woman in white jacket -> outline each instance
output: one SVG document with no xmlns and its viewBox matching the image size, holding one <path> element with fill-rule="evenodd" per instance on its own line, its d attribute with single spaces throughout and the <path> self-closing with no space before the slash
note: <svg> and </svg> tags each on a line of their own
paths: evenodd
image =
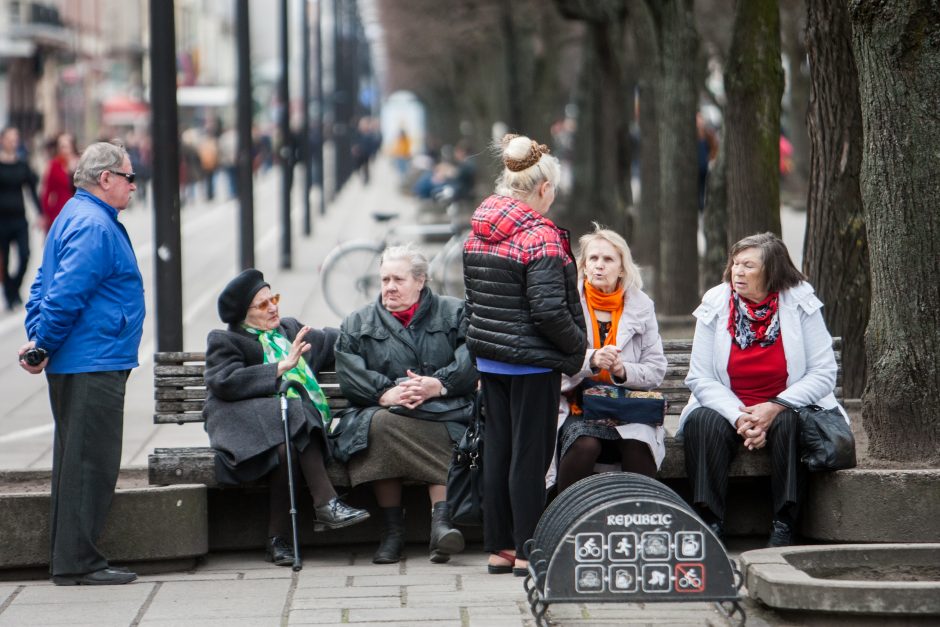
<svg viewBox="0 0 940 627">
<path fill-rule="evenodd" d="M 664 456 L 664 429 L 643 424 L 580 419 L 576 392 L 584 379 L 613 384 L 634 390 L 651 390 L 662 382 L 667 365 L 655 316 L 653 301 L 641 291 L 642 281 L 627 244 L 620 235 L 595 224 L 595 231 L 581 237 L 578 261 L 581 300 L 589 342 L 581 370 L 577 375 L 563 377 L 559 423 L 561 427 L 559 442 L 558 492 L 591 474 L 596 463 L 616 463 L 622 470 L 654 476 Z"/>
<path fill-rule="evenodd" d="M 778 397 L 797 407 L 814 404 L 827 408 L 839 406 L 834 396 L 837 367 L 830 337 L 821 312 L 822 303 L 794 265 L 783 242 L 770 232 L 746 237 L 731 247 L 723 283 L 709 290 L 693 314 L 697 320 L 689 371 L 685 381 L 692 394 L 680 418 L 679 432 L 684 442 L 686 470 L 693 492 L 693 504 L 718 537 L 722 538 L 729 466 L 742 441 L 747 451 L 769 446 L 771 455 L 771 484 L 774 514 L 768 546 L 786 546 L 794 543 L 795 528 L 805 487 L 806 471 L 800 460 L 798 419 L 796 413 L 773 401 Z"/>
</svg>

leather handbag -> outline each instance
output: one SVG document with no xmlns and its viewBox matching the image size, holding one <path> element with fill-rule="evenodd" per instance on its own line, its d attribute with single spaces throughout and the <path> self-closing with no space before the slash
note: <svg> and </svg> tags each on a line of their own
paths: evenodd
<svg viewBox="0 0 940 627">
<path fill-rule="evenodd" d="M 811 472 L 829 471 L 853 468 L 857 465 L 854 436 L 848 423 L 838 407 L 825 409 L 817 405 L 798 407 L 782 399 L 775 398 L 770 400 L 796 412 L 800 424 L 801 458 Z"/>
<path fill-rule="evenodd" d="M 484 426 L 482 415 L 481 394 L 476 394 L 474 402 L 474 412 L 466 432 L 455 446 L 447 480 L 447 501 L 453 523 L 464 525 L 481 525 L 483 521 L 483 460 Z"/>
<path fill-rule="evenodd" d="M 587 381 L 581 385 L 582 407 L 582 418 L 586 420 L 610 420 L 620 424 L 637 423 L 660 427 L 663 423 L 667 407 L 667 402 L 661 392 L 652 391 L 636 391 L 612 385 Z"/>
</svg>

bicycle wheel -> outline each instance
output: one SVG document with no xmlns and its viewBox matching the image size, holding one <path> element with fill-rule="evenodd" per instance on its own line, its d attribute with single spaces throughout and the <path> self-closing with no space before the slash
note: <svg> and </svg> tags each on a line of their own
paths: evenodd
<svg viewBox="0 0 940 627">
<path fill-rule="evenodd" d="M 332 251 L 323 263 L 320 278 L 323 296 L 330 309 L 341 318 L 373 301 L 378 295 L 380 286 L 379 267 L 379 260 L 384 247 L 377 242 L 363 241 L 353 241 L 341 245 Z"/>
<path fill-rule="evenodd" d="M 460 240 L 457 244 L 451 247 L 446 251 L 441 264 L 441 280 L 442 290 L 444 294 L 461 299 L 465 299 L 465 290 L 463 268 L 463 240 Z"/>
</svg>

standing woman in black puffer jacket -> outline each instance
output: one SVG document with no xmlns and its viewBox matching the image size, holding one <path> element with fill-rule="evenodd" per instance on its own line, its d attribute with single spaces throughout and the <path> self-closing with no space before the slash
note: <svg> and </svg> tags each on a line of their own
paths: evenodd
<svg viewBox="0 0 940 627">
<path fill-rule="evenodd" d="M 499 144 L 504 168 L 497 180 L 495 194 L 484 200 L 472 216 L 472 232 L 463 249 L 468 325 L 466 342 L 481 375 L 486 415 L 484 458 L 484 549 L 490 552 L 488 572 L 526 574 L 527 563 L 522 557 L 523 544 L 532 536 L 545 505 L 544 477 L 553 456 L 561 374 L 574 374 L 580 370 L 586 345 L 584 321 L 577 286 L 576 268 L 567 233 L 545 217 L 555 198 L 555 187 L 560 175 L 559 161 L 544 146 L 524 136 L 506 135 Z"/>
</svg>

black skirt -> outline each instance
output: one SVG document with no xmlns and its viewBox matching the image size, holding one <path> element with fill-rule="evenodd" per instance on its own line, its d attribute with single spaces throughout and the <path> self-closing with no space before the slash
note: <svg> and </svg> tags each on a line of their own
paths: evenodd
<svg viewBox="0 0 940 627">
<path fill-rule="evenodd" d="M 221 484 L 237 485 L 258 480 L 270 473 L 279 465 L 278 447 L 274 446 L 260 453 L 237 464 L 232 464 L 228 458 L 218 452 L 215 453 L 215 473 L 217 482 Z M 330 451 L 324 428 L 318 411 L 308 403 L 303 403 L 305 423 L 292 437 L 292 443 L 295 450 L 302 452 L 312 444 L 320 446 L 326 460 L 330 459 Z"/>
</svg>

